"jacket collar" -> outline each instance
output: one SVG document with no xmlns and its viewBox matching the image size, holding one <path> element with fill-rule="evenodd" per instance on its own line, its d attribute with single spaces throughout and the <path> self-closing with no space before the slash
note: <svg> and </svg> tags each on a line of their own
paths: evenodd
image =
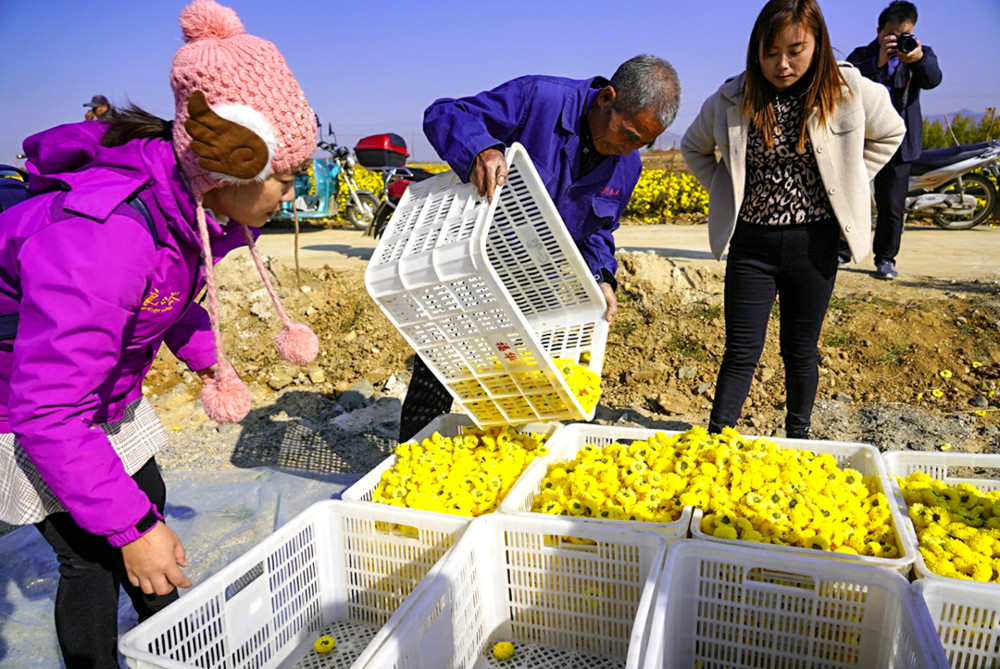
<svg viewBox="0 0 1000 669">
<path fill-rule="evenodd" d="M 590 79 L 579 81 L 574 94 L 567 96 L 560 118 L 560 123 L 563 129 L 572 134 L 578 134 L 578 124 L 583 114 L 591 90 L 607 86 L 610 82 L 603 77 L 598 76 Z"/>
<path fill-rule="evenodd" d="M 743 96 L 746 77 L 746 73 L 743 72 L 726 80 L 720 88 L 720 94 L 728 100 L 734 102 L 740 100 Z"/>
</svg>

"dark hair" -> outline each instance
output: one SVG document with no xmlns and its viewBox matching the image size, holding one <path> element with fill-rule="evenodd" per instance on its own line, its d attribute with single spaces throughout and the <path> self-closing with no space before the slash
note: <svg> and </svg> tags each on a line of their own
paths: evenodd
<svg viewBox="0 0 1000 669">
<path fill-rule="evenodd" d="M 899 24 L 907 22 L 916 23 L 918 18 L 917 8 L 913 3 L 906 0 L 893 0 L 880 14 L 878 18 L 878 28 L 880 32 L 886 24 L 893 23 Z"/>
<path fill-rule="evenodd" d="M 774 43 L 779 32 L 789 25 L 797 23 L 812 33 L 816 43 L 812 62 L 809 70 L 803 77 L 806 88 L 804 95 L 805 112 L 802 119 L 799 137 L 798 152 L 804 152 L 810 110 L 815 109 L 819 122 L 823 123 L 831 116 L 835 105 L 845 96 L 842 88 L 846 83 L 835 58 L 824 18 L 816 0 L 770 0 L 761 11 L 753 27 L 747 51 L 746 79 L 742 109 L 750 124 L 763 134 L 766 146 L 774 146 L 774 128 L 777 122 L 773 104 L 775 93 L 773 85 L 765 78 L 759 59 L 759 50 L 762 44 L 765 51 Z"/>
<path fill-rule="evenodd" d="M 625 116 L 634 118 L 636 114 L 648 110 L 653 112 L 659 124 L 665 129 L 673 122 L 680 104 L 680 83 L 677 73 L 671 64 L 665 60 L 649 54 L 643 54 L 632 58 L 620 65 L 609 82 L 616 94 L 615 101 L 612 108 Z"/>
<path fill-rule="evenodd" d="M 120 146 L 134 139 L 145 138 L 161 138 L 172 142 L 172 132 L 173 122 L 162 119 L 140 108 L 132 103 L 125 109 L 112 108 L 99 120 L 108 127 L 101 140 L 101 145 L 107 147 Z"/>
</svg>

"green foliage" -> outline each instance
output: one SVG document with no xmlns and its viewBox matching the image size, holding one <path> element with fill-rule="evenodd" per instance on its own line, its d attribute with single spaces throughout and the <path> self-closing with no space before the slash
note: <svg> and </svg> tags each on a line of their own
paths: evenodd
<svg viewBox="0 0 1000 669">
<path fill-rule="evenodd" d="M 913 352 L 910 345 L 898 344 L 886 345 L 883 346 L 883 352 L 876 357 L 876 363 L 885 365 L 895 365 L 902 364 L 907 356 Z"/>
<path fill-rule="evenodd" d="M 852 334 L 848 332 L 843 332 L 837 331 L 825 335 L 823 341 L 825 346 L 837 348 L 848 348 L 854 346 L 857 342 L 856 337 Z"/>
<path fill-rule="evenodd" d="M 697 303 L 692 309 L 692 315 L 697 318 L 706 322 L 711 322 L 721 316 L 722 312 L 722 307 L 718 305 L 711 305 L 703 303 Z"/>
<path fill-rule="evenodd" d="M 924 129 L 923 146 L 924 150 L 944 148 L 956 145 L 956 140 L 959 145 L 972 144 L 1000 137 L 1000 118 L 997 114 L 994 106 L 985 109 L 985 115 L 978 123 L 970 117 L 961 115 L 949 116 L 951 131 L 948 125 L 940 121 L 929 122 L 926 118 L 923 122 Z"/>
<path fill-rule="evenodd" d="M 690 335 L 674 335 L 666 346 L 667 350 L 681 355 L 686 358 L 697 360 L 703 359 L 703 344 L 697 337 Z"/>
</svg>

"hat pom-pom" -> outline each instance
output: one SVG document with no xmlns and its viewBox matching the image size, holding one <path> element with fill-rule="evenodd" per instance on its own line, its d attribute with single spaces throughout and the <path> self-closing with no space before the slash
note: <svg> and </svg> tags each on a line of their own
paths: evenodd
<svg viewBox="0 0 1000 669">
<path fill-rule="evenodd" d="M 218 4 L 212 0 L 196 0 L 181 11 L 179 20 L 186 43 L 202 39 L 222 39 L 236 36 L 245 33 L 245 29 L 241 21 L 233 9 Z"/>
<path fill-rule="evenodd" d="M 282 358 L 291 363 L 298 365 L 306 365 L 314 361 L 319 351 L 319 345 L 318 338 L 309 327 L 301 323 L 292 323 L 283 328 L 276 337 L 276 344 L 278 351 Z"/>
<path fill-rule="evenodd" d="M 237 375 L 233 374 L 218 378 L 206 384 L 201 393 L 201 399 L 204 411 L 209 418 L 220 424 L 238 423 L 249 413 L 251 402 L 248 388 Z"/>
</svg>

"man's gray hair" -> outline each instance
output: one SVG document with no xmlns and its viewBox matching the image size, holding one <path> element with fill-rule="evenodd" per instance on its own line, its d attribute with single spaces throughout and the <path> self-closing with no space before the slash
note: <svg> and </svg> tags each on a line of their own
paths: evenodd
<svg viewBox="0 0 1000 669">
<path fill-rule="evenodd" d="M 673 66 L 665 60 L 649 54 L 644 54 L 634 57 L 620 65 L 609 82 L 616 92 L 616 96 L 613 108 L 624 115 L 630 117 L 647 110 L 653 113 L 662 127 L 667 129 L 674 120 L 680 105 L 681 86 L 678 76 Z"/>
</svg>

